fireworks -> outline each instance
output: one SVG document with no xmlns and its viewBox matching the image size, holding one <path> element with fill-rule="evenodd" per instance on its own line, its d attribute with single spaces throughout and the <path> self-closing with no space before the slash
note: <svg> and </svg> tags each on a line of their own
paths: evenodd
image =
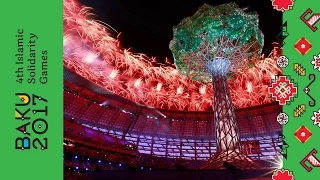
<svg viewBox="0 0 320 180">
<path fill-rule="evenodd" d="M 119 46 L 119 42 L 112 28 L 93 19 L 89 8 L 81 7 L 80 4 L 73 0 L 64 0 L 64 65 L 85 78 L 113 92 L 130 100 L 158 108 L 198 111 L 212 110 L 212 102 L 213 88 L 211 84 L 205 84 L 199 81 L 194 81 L 179 74 L 172 64 L 158 64 L 155 58 L 149 58 L 143 54 L 133 54 L 129 50 L 123 49 Z M 268 98 L 267 88 L 274 76 L 282 72 L 276 65 L 276 57 L 266 58 L 259 61 L 260 57 L 256 57 L 257 62 L 254 67 L 237 72 L 228 80 L 232 101 L 236 107 L 241 108 L 265 104 L 271 102 L 271 98 Z"/>
</svg>

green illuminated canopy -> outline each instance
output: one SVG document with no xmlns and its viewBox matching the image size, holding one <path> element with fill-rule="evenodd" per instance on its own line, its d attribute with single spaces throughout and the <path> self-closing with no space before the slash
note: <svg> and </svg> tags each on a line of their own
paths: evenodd
<svg viewBox="0 0 320 180">
<path fill-rule="evenodd" d="M 255 13 L 248 14 L 243 11 L 234 3 L 229 3 L 213 7 L 207 4 L 205 4 L 199 8 L 193 16 L 185 18 L 174 28 L 174 35 L 173 39 L 170 43 L 170 49 L 172 52 L 175 60 L 175 64 L 182 74 L 190 77 L 194 80 L 199 80 L 207 83 L 211 81 L 211 76 L 204 67 L 206 62 L 216 57 L 220 57 L 227 58 L 232 63 L 230 71 L 235 71 L 241 69 L 244 65 L 248 65 L 243 60 L 247 62 L 256 54 L 260 53 L 264 43 L 263 33 L 259 29 L 258 15 Z"/>
</svg>

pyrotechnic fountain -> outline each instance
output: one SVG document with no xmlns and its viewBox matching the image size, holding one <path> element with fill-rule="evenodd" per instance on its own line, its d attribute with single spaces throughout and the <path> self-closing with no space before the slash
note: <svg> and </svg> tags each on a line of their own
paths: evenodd
<svg viewBox="0 0 320 180">
<path fill-rule="evenodd" d="M 242 153 L 241 149 L 239 133 L 236 120 L 235 113 L 230 94 L 227 80 L 230 73 L 240 71 L 255 63 L 251 61 L 254 56 L 261 53 L 261 49 L 263 45 L 263 35 L 258 26 L 258 18 L 257 14 L 245 14 L 234 2 L 213 7 L 209 5 L 205 4 L 199 8 L 197 12 L 192 16 L 184 19 L 174 28 L 174 37 L 170 44 L 170 48 L 174 56 L 177 69 L 184 75 L 194 80 L 213 84 L 213 103 L 215 126 L 215 131 L 217 146 L 217 152 L 203 168 L 219 168 L 223 167 L 223 163 L 227 162 L 241 169 L 254 167 L 255 165 L 252 160 Z"/>
</svg>

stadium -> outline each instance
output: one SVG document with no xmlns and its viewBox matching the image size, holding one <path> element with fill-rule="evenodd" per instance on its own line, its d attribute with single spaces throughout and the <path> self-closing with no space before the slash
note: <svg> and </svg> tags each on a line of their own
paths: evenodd
<svg viewBox="0 0 320 180">
<path fill-rule="evenodd" d="M 131 179 L 122 175 L 111 175 L 105 172 L 140 172 L 156 173 L 161 172 L 200 172 L 204 169 L 212 171 L 217 180 L 220 173 L 224 180 L 235 178 L 225 176 L 232 173 L 232 164 L 227 163 L 221 168 L 216 168 L 210 163 L 218 150 L 216 136 L 214 103 L 212 99 L 214 92 L 212 83 L 204 83 L 182 75 L 177 70 L 174 63 L 167 59 L 164 63 L 143 54 L 137 54 L 121 47 L 119 38 L 114 36 L 112 27 L 93 19 L 92 10 L 73 0 L 65 0 L 64 5 L 64 155 L 65 179 Z M 282 127 L 277 121 L 277 116 L 283 109 L 268 96 L 268 87 L 275 76 L 281 74 L 281 70 L 276 64 L 276 60 L 281 53 L 275 42 L 267 54 L 255 58 L 255 66 L 240 71 L 229 77 L 228 83 L 240 137 L 241 153 L 260 167 L 249 172 L 238 173 L 238 179 L 251 179 L 257 176 L 261 178 L 270 176 L 270 172 L 281 167 Z M 163 173 L 163 179 L 169 179 Z M 144 173 L 145 179 L 153 179 L 148 177 Z M 250 7 L 246 5 L 242 10 Z M 263 173 L 257 172 L 262 169 Z M 159 175 L 150 174 L 154 177 Z"/>
</svg>

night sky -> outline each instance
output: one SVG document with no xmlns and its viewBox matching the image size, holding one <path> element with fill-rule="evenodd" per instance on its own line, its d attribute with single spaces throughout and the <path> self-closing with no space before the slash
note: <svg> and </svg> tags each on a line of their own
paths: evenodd
<svg viewBox="0 0 320 180">
<path fill-rule="evenodd" d="M 172 27 L 176 25 L 185 17 L 192 16 L 201 5 L 205 3 L 212 5 L 217 5 L 230 2 L 235 2 L 241 7 L 249 7 L 248 11 L 255 11 L 259 14 L 260 22 L 260 28 L 265 36 L 265 45 L 263 52 L 268 55 L 272 48 L 271 43 L 277 40 L 276 36 L 280 31 L 280 27 L 282 23 L 282 13 L 274 10 L 271 4 L 271 0 L 195 0 L 184 1 L 180 0 L 163 1 L 157 0 L 81 0 L 83 4 L 94 8 L 94 12 L 97 16 L 98 19 L 108 24 L 114 28 L 123 35 L 120 36 L 121 46 L 125 48 L 131 48 L 131 51 L 135 53 L 142 53 L 146 54 L 150 57 L 157 57 L 158 62 L 164 62 L 165 57 L 168 57 L 173 62 L 173 58 L 171 52 L 169 49 L 169 43 L 173 35 Z"/>
</svg>

